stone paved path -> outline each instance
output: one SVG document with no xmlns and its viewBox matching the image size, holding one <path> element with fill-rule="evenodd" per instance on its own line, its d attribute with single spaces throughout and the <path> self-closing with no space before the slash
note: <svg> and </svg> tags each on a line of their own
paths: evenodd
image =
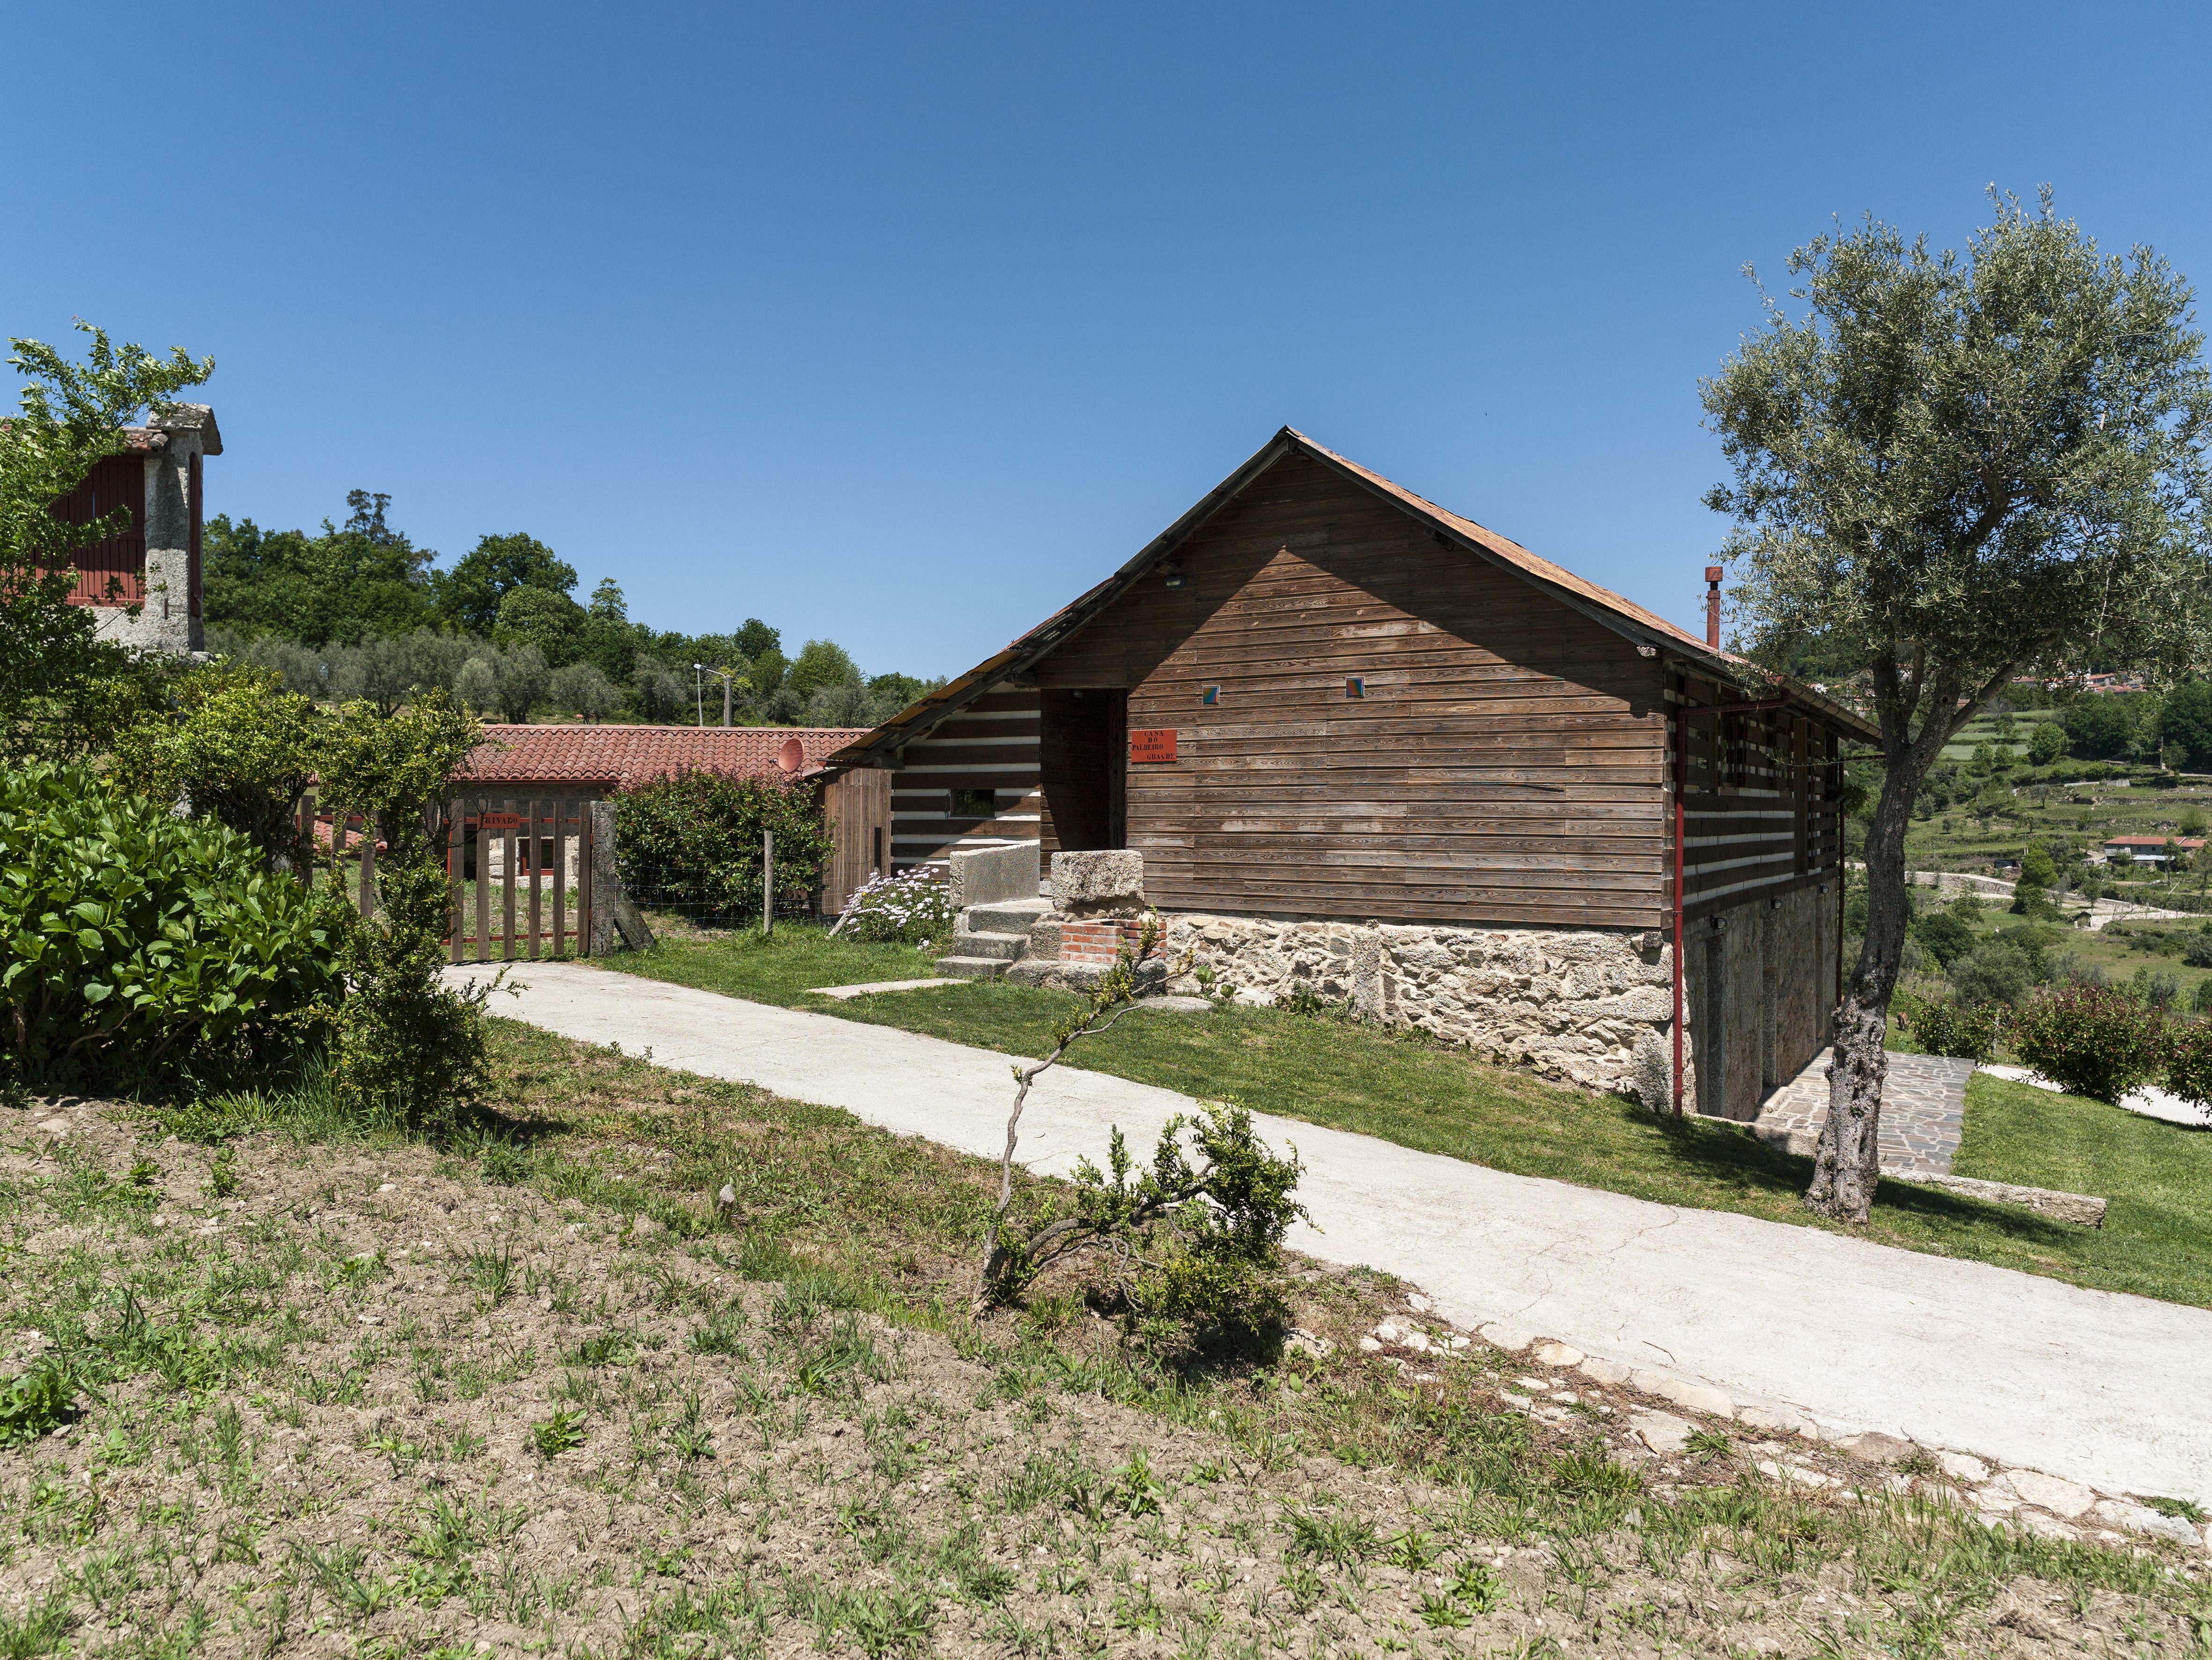
<svg viewBox="0 0 2212 1660">
<path fill-rule="evenodd" d="M 2092 1290 L 1976 1262 L 1897 1250 L 1843 1234 L 1720 1212 L 1684 1209 L 1489 1168 L 1338 1130 L 1255 1114 L 1255 1128 L 1276 1146 L 1294 1141 L 1308 1168 L 1299 1190 L 1316 1225 L 1297 1229 L 1290 1243 L 1327 1261 L 1369 1264 L 1420 1285 L 1443 1316 L 1468 1329 L 1492 1323 L 1563 1341 L 1589 1354 L 1721 1385 L 1740 1403 L 1788 1404 L 1838 1433 L 1870 1428 L 2125 1493 L 2178 1495 L 2212 1507 L 2212 1415 L 2203 1411 L 2204 1357 L 2212 1353 L 2212 1310 Z M 750 1003 L 580 964 L 515 964 L 519 996 L 495 995 L 490 1012 L 708 1075 L 752 1081 L 787 1098 L 839 1107 L 881 1127 L 994 1158 L 1003 1146 L 1011 1089 L 1007 1056 L 895 1029 Z M 1079 1156 L 1103 1161 L 1113 1125 L 1143 1149 L 1187 1098 L 1102 1073 L 1060 1067 L 1041 1077 L 1024 1112 L 1020 1156 L 1035 1170 L 1065 1174 Z M 448 970 L 457 980 L 491 976 L 472 967 Z"/>
<path fill-rule="evenodd" d="M 1966 1085 L 1975 1067 L 1970 1060 L 1892 1053 L 1881 1104 L 1880 1140 L 1883 1171 L 1899 1176 L 1948 1174 L 1962 1134 Z M 1832 1051 L 1824 1049 L 1797 1077 L 1770 1095 L 1751 1129 L 1762 1140 L 1808 1158 L 1814 1153 L 1829 1103 L 1828 1066 Z"/>
</svg>

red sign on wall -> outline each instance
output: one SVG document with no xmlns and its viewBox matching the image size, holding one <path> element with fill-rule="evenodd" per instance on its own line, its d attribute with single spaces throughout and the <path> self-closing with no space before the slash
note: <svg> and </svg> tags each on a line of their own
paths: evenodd
<svg viewBox="0 0 2212 1660">
<path fill-rule="evenodd" d="M 524 815 L 512 812 L 487 812 L 481 815 L 477 821 L 480 828 L 488 830 L 518 829 L 523 827 L 527 822 Z"/>
<path fill-rule="evenodd" d="M 1130 750 L 1129 759 L 1132 764 L 1174 763 L 1177 757 L 1177 728 L 1135 729 L 1129 732 Z"/>
</svg>

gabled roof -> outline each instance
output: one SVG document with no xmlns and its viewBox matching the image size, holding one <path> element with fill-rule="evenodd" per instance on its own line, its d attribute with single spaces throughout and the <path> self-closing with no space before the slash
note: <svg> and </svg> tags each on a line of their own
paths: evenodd
<svg viewBox="0 0 2212 1660">
<path fill-rule="evenodd" d="M 1879 741 L 1879 732 L 1855 713 L 1800 683 L 1708 646 L 1703 640 L 1613 592 L 1576 575 L 1479 524 L 1443 508 L 1286 426 L 1204 498 L 1109 577 L 988 659 L 939 688 L 831 757 L 833 765 L 862 764 L 920 736 L 997 684 L 1044 656 L 1131 587 L 1279 461 L 1295 454 L 1310 458 L 1405 511 L 1447 542 L 1530 583 L 1564 604 L 1638 644 L 1657 647 L 1737 684 L 1749 683 L 1802 705 L 1844 733 L 1864 741 Z"/>
<path fill-rule="evenodd" d="M 455 782 L 468 785 L 588 785 L 625 790 L 676 773 L 699 770 L 731 777 L 764 777 L 787 781 L 819 772 L 830 755 L 866 734 L 864 729 L 639 726 L 550 726 L 491 724 L 483 727 L 484 740 L 455 775 Z"/>
</svg>

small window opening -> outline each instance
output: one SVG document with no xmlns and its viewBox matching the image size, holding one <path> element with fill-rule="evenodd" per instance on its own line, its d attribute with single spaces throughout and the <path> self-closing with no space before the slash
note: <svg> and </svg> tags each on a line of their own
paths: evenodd
<svg viewBox="0 0 2212 1660">
<path fill-rule="evenodd" d="M 981 820 L 993 818 L 995 814 L 995 794 L 990 789 L 958 789 L 952 792 L 951 817 L 957 819 Z"/>
</svg>

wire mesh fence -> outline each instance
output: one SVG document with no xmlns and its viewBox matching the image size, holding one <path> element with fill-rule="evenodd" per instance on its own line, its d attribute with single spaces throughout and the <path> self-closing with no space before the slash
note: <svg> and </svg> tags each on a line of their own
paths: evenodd
<svg viewBox="0 0 2212 1660">
<path fill-rule="evenodd" d="M 730 931 L 760 927 L 763 922 L 762 868 L 757 860 L 721 866 L 618 865 L 623 885 L 629 900 L 657 923 L 672 919 L 696 930 Z M 817 923 L 823 920 L 819 885 L 811 874 L 789 881 L 777 879 L 774 898 L 774 922 Z"/>
</svg>

